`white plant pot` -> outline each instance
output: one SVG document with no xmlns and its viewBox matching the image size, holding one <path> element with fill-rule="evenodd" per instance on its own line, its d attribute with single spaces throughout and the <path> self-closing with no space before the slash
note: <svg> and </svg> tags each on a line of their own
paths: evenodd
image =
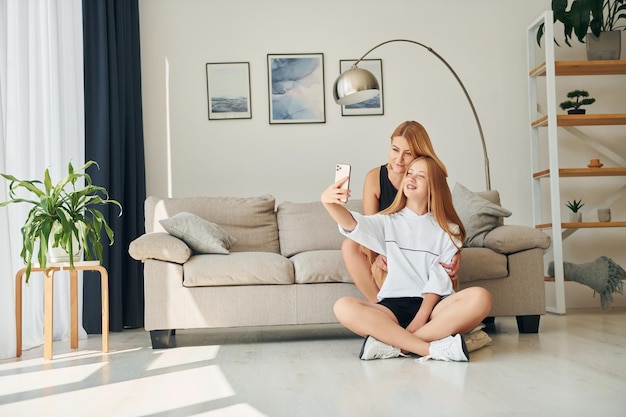
<svg viewBox="0 0 626 417">
<path fill-rule="evenodd" d="M 70 257 L 67 251 L 60 247 L 52 247 L 53 242 L 52 239 L 49 243 L 47 254 L 47 261 L 51 263 L 65 263 L 70 262 Z M 73 246 L 74 250 L 73 261 L 78 262 L 82 260 L 82 249 L 80 246 L 78 241 L 74 235 L 73 238 Z"/>
<path fill-rule="evenodd" d="M 583 222 L 582 221 L 582 214 L 581 212 L 578 212 L 574 213 L 570 213 L 569 218 L 570 218 L 570 222 L 575 223 Z"/>
</svg>

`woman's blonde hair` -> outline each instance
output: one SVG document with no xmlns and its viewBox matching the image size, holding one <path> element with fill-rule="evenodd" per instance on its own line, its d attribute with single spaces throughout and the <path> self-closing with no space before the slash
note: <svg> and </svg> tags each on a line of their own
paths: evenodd
<svg viewBox="0 0 626 417">
<path fill-rule="evenodd" d="M 391 141 L 395 137 L 402 136 L 407 140 L 410 151 L 416 157 L 423 156 L 427 156 L 433 159 L 440 167 L 443 171 L 444 174 L 447 178 L 447 170 L 445 166 L 435 153 L 431 140 L 424 126 L 415 121 L 405 121 L 395 128 L 391 136 Z M 390 168 L 391 160 L 388 164 L 388 168 Z"/>
<path fill-rule="evenodd" d="M 452 238 L 458 239 L 461 243 L 465 241 L 466 232 L 461 220 L 454 207 L 451 192 L 447 182 L 445 166 L 442 167 L 441 162 L 429 156 L 420 156 L 410 163 L 406 173 L 419 160 L 425 160 L 428 173 L 428 211 L 431 212 L 435 219 L 443 230 Z M 401 187 L 398 191 L 394 200 L 388 208 L 380 212 L 382 214 L 392 214 L 401 211 L 406 205 L 407 200 L 404 190 L 407 174 L 405 174 Z M 454 224 L 458 226 L 458 231 L 454 232 L 449 224 Z"/>
</svg>

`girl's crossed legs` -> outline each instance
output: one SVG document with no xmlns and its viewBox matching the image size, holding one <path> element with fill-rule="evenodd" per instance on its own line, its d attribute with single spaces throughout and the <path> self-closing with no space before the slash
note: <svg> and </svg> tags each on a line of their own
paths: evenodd
<svg viewBox="0 0 626 417">
<path fill-rule="evenodd" d="M 404 352 L 410 352 L 422 356 L 428 355 L 430 342 L 442 339 L 448 336 L 459 333 L 463 334 L 471 331 L 487 316 L 491 307 L 491 294 L 482 287 L 470 287 L 444 298 L 435 307 L 428 322 L 414 333 L 408 331 L 399 325 L 395 315 L 387 307 L 354 297 L 344 297 L 338 300 L 334 306 L 335 315 L 341 324 L 355 333 L 364 337 L 371 336 L 384 343 L 399 348 Z"/>
</svg>

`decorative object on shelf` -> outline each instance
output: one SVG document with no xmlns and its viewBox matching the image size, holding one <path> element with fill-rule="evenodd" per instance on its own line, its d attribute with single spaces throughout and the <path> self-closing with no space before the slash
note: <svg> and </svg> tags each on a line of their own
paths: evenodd
<svg viewBox="0 0 626 417">
<path fill-rule="evenodd" d="M 589 165 L 588 163 L 588 168 L 601 168 L 603 165 L 600 161 L 599 159 L 591 159 Z"/>
<path fill-rule="evenodd" d="M 599 222 L 610 222 L 611 220 L 611 209 L 609 208 L 601 208 L 597 210 L 597 213 Z"/>
<path fill-rule="evenodd" d="M 568 4 L 568 0 L 552 0 L 552 7 L 554 22 L 558 21 L 563 23 L 565 42 L 568 46 L 572 46 L 570 42 L 573 34 L 582 43 L 587 43 L 587 54 L 589 60 L 620 60 L 621 44 L 621 36 L 620 29 L 626 29 L 626 25 L 620 22 L 626 22 L 626 0 L 574 0 L 571 4 L 570 9 L 566 11 Z M 544 33 L 544 27 L 542 23 L 537 30 L 536 38 L 539 46 Z M 555 43 L 559 45 L 556 39 Z"/>
<path fill-rule="evenodd" d="M 486 190 L 491 190 L 489 167 L 489 162 L 486 145 L 482 128 L 477 112 L 468 92 L 458 75 L 447 61 L 432 48 L 416 41 L 405 39 L 394 39 L 382 42 L 370 49 L 354 63 L 351 68 L 344 72 L 335 80 L 333 88 L 333 94 L 335 102 L 343 106 L 357 103 L 365 101 L 379 93 L 380 87 L 375 76 L 369 71 L 357 66 L 369 53 L 382 46 L 390 43 L 401 42 L 416 45 L 427 50 L 435 56 L 445 65 L 455 78 L 463 91 L 467 99 L 473 113 L 479 132 L 483 151 L 486 186 Z"/>
<path fill-rule="evenodd" d="M 626 273 L 622 267 L 606 256 L 600 256 L 593 262 L 582 264 L 575 264 L 567 262 L 563 262 L 564 275 L 569 279 L 583 284 L 588 286 L 600 295 L 602 309 L 606 310 L 612 302 L 614 293 L 623 294 L 623 281 L 626 277 Z M 548 275 L 554 278 L 554 262 L 549 262 Z"/>
<path fill-rule="evenodd" d="M 84 251 L 87 260 L 91 260 L 95 257 L 98 261 L 102 261 L 101 231 L 103 226 L 112 246 L 114 234 L 103 215 L 95 206 L 113 204 L 120 208 L 119 216 L 122 216 L 122 206 L 118 201 L 110 199 L 106 189 L 92 184 L 91 177 L 84 171 L 90 166 L 98 164 L 94 161 L 89 161 L 76 171 L 70 162 L 68 166 L 68 174 L 53 186 L 48 168 L 44 173 L 44 180 L 20 180 L 9 174 L 0 174 L 9 182 L 9 200 L 0 203 L 0 207 L 13 203 L 27 203 L 33 206 L 29 213 L 26 221 L 21 229 L 23 240 L 21 256 L 26 266 L 26 283 L 29 278 L 35 253 L 40 268 L 45 269 L 50 256 L 48 252 L 49 246 L 62 248 L 67 254 L 76 253 L 75 247 L 78 243 L 78 252 Z M 19 188 L 35 195 L 29 198 L 20 197 Z M 74 266 L 74 258 L 69 256 L 70 269 Z M 84 182 L 84 187 L 76 188 Z"/>
<path fill-rule="evenodd" d="M 581 222 L 582 220 L 582 213 L 579 212 L 580 208 L 585 205 L 583 204 L 581 200 L 575 200 L 571 201 L 567 201 L 566 206 L 571 210 L 570 217 L 570 221 L 573 222 Z"/>
<path fill-rule="evenodd" d="M 267 54 L 269 99 L 269 124 L 318 123 L 325 123 L 324 64 L 324 58 L 322 53 L 314 53 L 310 54 Z"/>
<path fill-rule="evenodd" d="M 568 114 L 585 114 L 586 110 L 579 107 L 586 105 L 591 105 L 596 101 L 595 98 L 589 98 L 589 93 L 584 90 L 574 90 L 567 93 L 567 96 L 570 100 L 565 101 L 559 104 L 562 110 L 567 110 Z M 574 101 L 570 99 L 576 99 Z"/>
<path fill-rule="evenodd" d="M 586 38 L 586 47 L 588 60 L 619 60 L 621 55 L 621 31 L 617 30 L 610 31 L 602 31 L 598 37 L 592 33 L 589 33 Z"/>
</svg>

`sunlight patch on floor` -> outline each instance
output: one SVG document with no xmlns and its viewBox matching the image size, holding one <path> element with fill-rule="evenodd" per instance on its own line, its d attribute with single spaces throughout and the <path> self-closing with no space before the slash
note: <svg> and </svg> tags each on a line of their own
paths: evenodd
<svg viewBox="0 0 626 417">
<path fill-rule="evenodd" d="M 4 395 L 9 395 L 25 391 L 29 391 L 55 387 L 79 382 L 84 380 L 101 369 L 106 366 L 105 362 L 91 364 L 74 366 L 55 369 L 45 369 L 13 375 L 5 376 L 0 379 L 0 392 Z"/>
<path fill-rule="evenodd" d="M 206 402 L 233 396 L 234 392 L 218 365 L 213 365 L 148 377 L 83 389 L 79 389 L 29 400 L 15 402 L 0 406 L 0 415 L 6 416 L 19 415 L 24 409 L 37 410 L 54 410 L 55 415 L 76 415 L 76 404 L 89 405 L 89 416 L 135 416 L 157 414 Z M 28 383 L 33 384 L 32 372 Z M 69 372 L 74 372 L 76 367 L 72 367 Z"/>
<path fill-rule="evenodd" d="M 266 415 L 257 410 L 249 404 L 239 404 L 227 407 L 216 410 L 206 412 L 192 415 L 192 417 L 267 417 Z"/>
<path fill-rule="evenodd" d="M 154 351 L 154 359 L 146 368 L 148 371 L 166 368 L 181 365 L 212 360 L 216 358 L 220 348 L 220 346 L 194 346 L 190 347 L 181 347 Z"/>
</svg>

